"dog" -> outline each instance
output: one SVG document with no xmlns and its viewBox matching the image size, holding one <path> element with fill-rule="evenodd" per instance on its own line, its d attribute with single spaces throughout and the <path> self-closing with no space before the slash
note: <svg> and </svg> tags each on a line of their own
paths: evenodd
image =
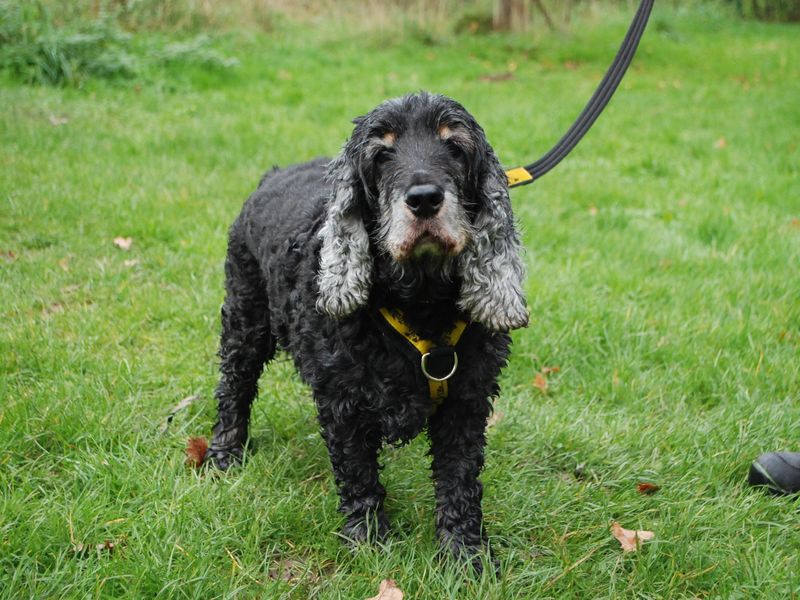
<svg viewBox="0 0 800 600">
<path fill-rule="evenodd" d="M 322 158 L 266 173 L 231 227 L 225 267 L 226 297 L 221 312 L 220 379 L 216 392 L 218 419 L 204 460 L 224 469 L 241 461 L 247 439 L 250 410 L 262 369 L 280 347 L 291 356 L 301 377 L 311 388 L 345 519 L 342 535 L 353 543 L 382 540 L 390 527 L 384 509 L 385 488 L 380 484 L 378 455 L 383 443 L 401 445 L 426 430 L 429 437 L 436 502 L 436 537 L 441 548 L 481 570 L 481 554 L 489 548 L 482 521 L 480 472 L 484 464 L 485 427 L 499 389 L 497 379 L 510 354 L 510 331 L 528 325 L 528 311 L 523 291 L 525 271 L 505 174 L 481 127 L 465 108 L 448 97 L 422 92 L 383 102 L 365 116 L 355 119 L 353 133 L 336 159 Z"/>
</svg>

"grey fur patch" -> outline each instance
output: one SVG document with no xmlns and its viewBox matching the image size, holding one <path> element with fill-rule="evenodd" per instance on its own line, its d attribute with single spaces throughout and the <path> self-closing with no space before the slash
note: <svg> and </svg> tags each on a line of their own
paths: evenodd
<svg viewBox="0 0 800 600">
<path fill-rule="evenodd" d="M 415 218 L 405 204 L 402 191 L 394 190 L 390 199 L 382 199 L 382 203 L 391 207 L 380 215 L 380 235 L 386 250 L 396 260 L 401 262 L 416 254 L 416 242 L 425 234 L 432 236 L 437 242 L 438 254 L 455 255 L 459 254 L 465 246 L 469 233 L 468 219 L 455 194 L 449 190 L 445 190 L 442 207 L 434 217 L 422 220 Z"/>
<path fill-rule="evenodd" d="M 333 192 L 326 208 L 326 220 L 319 234 L 322 241 L 318 279 L 319 296 L 317 302 L 317 309 L 337 319 L 348 315 L 367 303 L 372 285 L 373 262 L 369 247 L 369 238 L 360 213 L 356 197 L 357 176 L 347 162 L 344 153 L 329 165 L 328 176 L 333 183 Z"/>
<path fill-rule="evenodd" d="M 459 308 L 468 313 L 472 319 L 495 331 L 505 331 L 525 327 L 528 323 L 529 315 L 522 287 L 525 276 L 525 268 L 521 254 L 521 246 L 514 222 L 505 175 L 493 153 L 490 158 L 491 165 L 482 189 L 482 210 L 476 217 L 470 242 L 459 258 L 460 273 L 462 278 L 461 294 L 458 303 Z"/>
</svg>

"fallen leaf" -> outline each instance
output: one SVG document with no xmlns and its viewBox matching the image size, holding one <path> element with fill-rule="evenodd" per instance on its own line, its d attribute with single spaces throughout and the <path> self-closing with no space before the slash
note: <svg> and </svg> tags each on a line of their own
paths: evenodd
<svg viewBox="0 0 800 600">
<path fill-rule="evenodd" d="M 632 552 L 638 550 L 643 542 L 654 538 L 654 534 L 652 531 L 640 530 L 629 530 L 622 527 L 616 520 L 611 526 L 611 534 L 619 541 L 624 552 Z"/>
<path fill-rule="evenodd" d="M 515 75 L 511 72 L 502 72 L 500 73 L 484 74 L 479 77 L 480 81 L 491 82 L 500 82 L 509 80 L 514 79 Z"/>
<path fill-rule="evenodd" d="M 12 262 L 16 260 L 17 256 L 15 252 L 10 250 L 6 251 L 0 251 L 0 257 L 10 262 Z"/>
<path fill-rule="evenodd" d="M 790 225 L 793 228 L 800 229 L 800 219 L 798 218 L 792 218 Z M 12 255 L 14 253 L 9 252 L 9 255 Z"/>
<path fill-rule="evenodd" d="M 87 557 L 93 549 L 98 556 L 104 554 L 112 554 L 116 549 L 118 544 L 111 540 L 106 539 L 102 543 L 94 544 L 73 543 L 73 551 L 79 558 Z"/>
<path fill-rule="evenodd" d="M 722 149 L 726 148 L 727 144 L 727 141 L 725 137 L 721 137 L 715 142 L 714 147 L 717 149 Z"/>
<path fill-rule="evenodd" d="M 165 433 L 177 413 L 187 408 L 195 401 L 199 399 L 199 395 L 193 394 L 195 395 L 188 396 L 184 398 L 172 408 L 160 429 L 160 433 Z"/>
<path fill-rule="evenodd" d="M 551 367 L 546 366 L 541 369 L 541 372 L 545 375 L 547 375 L 551 373 L 556 373 L 560 372 L 560 367 L 557 366 Z"/>
<path fill-rule="evenodd" d="M 660 486 L 652 483 L 645 482 L 641 482 L 637 484 L 637 491 L 641 494 L 648 495 L 652 495 L 660 489 Z"/>
<path fill-rule="evenodd" d="M 546 393 L 548 389 L 548 383 L 546 378 L 541 372 L 537 372 L 534 379 L 533 386 L 540 390 L 542 393 Z"/>
<path fill-rule="evenodd" d="M 188 439 L 186 450 L 185 448 L 186 458 L 186 464 L 191 467 L 198 468 L 202 466 L 205 455 L 208 448 L 208 441 L 203 437 L 193 437 Z"/>
<path fill-rule="evenodd" d="M 47 118 L 52 126 L 60 126 L 65 124 L 69 122 L 68 118 L 64 116 L 55 115 L 51 115 Z"/>
<path fill-rule="evenodd" d="M 116 237 L 112 242 L 119 248 L 126 251 L 130 250 L 131 247 L 134 240 L 130 237 Z"/>
<path fill-rule="evenodd" d="M 501 421 L 505 414 L 500 411 L 494 410 L 487 420 L 487 427 L 492 427 Z"/>
<path fill-rule="evenodd" d="M 378 595 L 367 599 L 368 600 L 403 600 L 403 593 L 396 585 L 395 581 L 391 579 L 385 579 L 380 584 Z"/>
<path fill-rule="evenodd" d="M 64 313 L 64 308 L 62 304 L 55 302 L 57 303 L 52 303 L 46 307 L 42 311 L 42 315 L 47 318 L 55 314 Z"/>
</svg>

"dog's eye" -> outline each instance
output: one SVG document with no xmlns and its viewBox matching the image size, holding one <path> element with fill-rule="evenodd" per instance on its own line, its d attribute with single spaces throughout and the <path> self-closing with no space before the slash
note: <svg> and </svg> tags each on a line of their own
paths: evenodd
<svg viewBox="0 0 800 600">
<path fill-rule="evenodd" d="M 447 145 L 448 150 L 453 157 L 459 160 L 462 160 L 466 159 L 466 151 L 461 145 L 457 143 L 452 141 L 448 141 L 446 145 Z"/>
<path fill-rule="evenodd" d="M 392 149 L 387 147 L 383 147 L 377 151 L 373 159 L 376 165 L 380 165 L 384 163 L 390 159 L 393 153 Z"/>
</svg>

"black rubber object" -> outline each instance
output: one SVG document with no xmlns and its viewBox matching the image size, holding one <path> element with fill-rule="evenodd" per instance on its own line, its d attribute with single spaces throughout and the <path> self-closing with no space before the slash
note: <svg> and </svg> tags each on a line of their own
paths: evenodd
<svg viewBox="0 0 800 600">
<path fill-rule="evenodd" d="M 749 474 L 749 484 L 755 486 L 766 486 L 772 493 L 789 495 L 800 492 L 800 452 L 769 452 L 761 455 L 751 466 Z"/>
<path fill-rule="evenodd" d="M 531 174 L 532 179 L 515 183 L 508 187 L 524 186 L 537 180 L 553 168 L 573 149 L 599 116 L 613 95 L 633 59 L 646 26 L 655 0 L 642 0 L 617 54 L 601 82 L 577 119 L 565 134 L 546 154 L 536 161 L 524 167 Z"/>
</svg>

